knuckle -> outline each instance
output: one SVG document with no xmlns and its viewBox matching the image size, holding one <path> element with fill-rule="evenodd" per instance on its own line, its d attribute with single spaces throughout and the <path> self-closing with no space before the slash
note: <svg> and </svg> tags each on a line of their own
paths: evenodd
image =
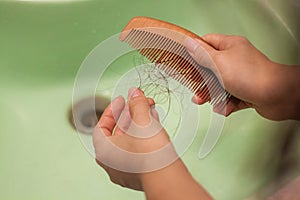
<svg viewBox="0 0 300 200">
<path fill-rule="evenodd" d="M 110 181 L 115 184 L 118 184 L 119 186 L 119 183 L 117 179 L 115 177 L 111 176 L 110 177 Z"/>
<path fill-rule="evenodd" d="M 138 97 L 134 97 L 130 100 L 131 104 L 132 102 L 137 103 L 143 102 L 147 102 L 147 100 L 145 96 L 136 96 Z"/>
<path fill-rule="evenodd" d="M 248 43 L 249 42 L 248 39 L 244 36 L 237 36 L 239 41 L 243 43 Z"/>
<path fill-rule="evenodd" d="M 226 61 L 227 55 L 224 53 L 219 53 L 219 51 L 215 57 L 214 61 L 216 62 L 214 63 L 218 68 L 222 66 L 221 65 L 225 62 L 223 61 Z"/>
<path fill-rule="evenodd" d="M 210 34 L 206 34 L 201 37 L 205 40 L 210 38 L 214 35 L 212 34 L 208 33 Z"/>
<path fill-rule="evenodd" d="M 129 102 L 129 105 L 131 109 L 136 109 L 137 107 L 144 106 L 149 106 L 149 102 L 148 101 L 145 97 L 141 96 L 140 97 L 136 97 L 132 98 Z"/>
</svg>

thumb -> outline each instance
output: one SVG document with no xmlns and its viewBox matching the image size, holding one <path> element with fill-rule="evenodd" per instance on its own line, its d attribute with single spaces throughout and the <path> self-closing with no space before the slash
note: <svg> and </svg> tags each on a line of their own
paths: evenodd
<svg viewBox="0 0 300 200">
<path fill-rule="evenodd" d="M 211 46 L 204 41 L 199 39 L 187 38 L 184 42 L 184 44 L 187 49 L 189 53 L 198 64 L 213 71 L 216 75 L 217 74 L 217 70 L 216 65 L 214 61 L 214 59 L 216 56 L 217 51 Z"/>
<path fill-rule="evenodd" d="M 229 46 L 231 42 L 233 37 L 229 35 L 221 34 L 208 34 L 204 36 L 203 35 L 202 39 L 214 48 L 214 49 L 222 51 L 222 50 L 226 50 Z"/>
<path fill-rule="evenodd" d="M 136 88 L 131 88 L 128 93 L 129 107 L 130 116 L 135 123 L 139 125 L 144 126 L 149 124 L 151 120 L 150 119 L 150 105 L 148 100 L 140 89 Z"/>
</svg>

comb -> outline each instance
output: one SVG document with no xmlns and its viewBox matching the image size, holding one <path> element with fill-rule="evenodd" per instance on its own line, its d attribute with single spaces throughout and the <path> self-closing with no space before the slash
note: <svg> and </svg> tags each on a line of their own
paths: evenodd
<svg viewBox="0 0 300 200">
<path fill-rule="evenodd" d="M 185 39 L 189 37 L 202 40 L 199 36 L 185 29 L 173 24 L 159 20 L 147 17 L 134 17 L 129 22 L 121 33 L 120 36 L 120 40 L 127 43 L 145 57 L 158 68 L 192 91 L 196 95 L 204 100 L 210 102 L 213 106 L 222 103 L 227 104 L 231 96 L 221 85 L 215 75 L 208 69 L 198 64 L 190 55 L 184 45 Z"/>
</svg>

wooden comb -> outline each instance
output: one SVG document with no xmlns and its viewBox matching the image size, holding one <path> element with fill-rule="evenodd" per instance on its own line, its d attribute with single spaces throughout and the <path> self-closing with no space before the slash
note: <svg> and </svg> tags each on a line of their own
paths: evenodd
<svg viewBox="0 0 300 200">
<path fill-rule="evenodd" d="M 213 106 L 221 103 L 226 104 L 231 96 L 221 85 L 215 75 L 208 69 L 198 64 L 190 55 L 184 45 L 185 39 L 189 37 L 202 40 L 199 36 L 185 29 L 173 24 L 152 18 L 144 17 L 134 17 L 126 26 L 120 35 L 120 40 L 126 42 L 144 56 L 152 63 L 167 74 L 192 91 L 196 95 L 205 101 L 209 101 Z"/>
</svg>

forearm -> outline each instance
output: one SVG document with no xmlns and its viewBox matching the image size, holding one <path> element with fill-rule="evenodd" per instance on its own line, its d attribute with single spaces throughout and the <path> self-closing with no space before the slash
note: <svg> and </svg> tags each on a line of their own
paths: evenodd
<svg viewBox="0 0 300 200">
<path fill-rule="evenodd" d="M 291 119 L 293 119 L 300 120 L 300 66 L 288 66 L 291 68 L 290 73 L 291 87 L 293 87 L 292 91 L 293 90 L 294 91 L 291 99 L 294 106 L 293 110 L 291 112 Z"/>
<path fill-rule="evenodd" d="M 282 105 L 285 111 L 281 114 L 285 114 L 287 119 L 291 119 L 300 120 L 300 66 L 291 66 L 287 65 L 277 64 L 278 66 L 280 74 L 277 74 L 281 77 L 280 78 L 278 82 L 278 89 L 283 90 L 282 101 Z"/>
<path fill-rule="evenodd" d="M 169 166 L 160 170 L 148 173 L 142 174 L 142 181 L 143 189 L 145 193 L 147 200 L 163 200 L 167 199 L 178 200 L 186 199 L 193 200 L 193 199 L 197 200 L 201 199 L 205 200 L 208 199 L 212 199 L 202 186 L 197 183 L 190 174 L 181 159 L 179 159 Z"/>
</svg>

